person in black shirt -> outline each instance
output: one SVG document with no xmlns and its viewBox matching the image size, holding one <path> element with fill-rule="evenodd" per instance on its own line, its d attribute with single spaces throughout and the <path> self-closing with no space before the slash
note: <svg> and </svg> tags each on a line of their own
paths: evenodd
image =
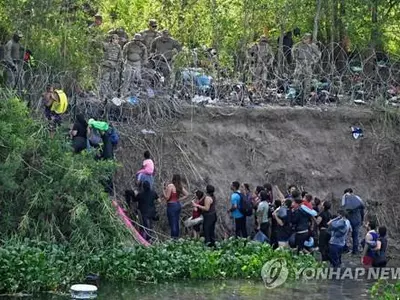
<svg viewBox="0 0 400 300">
<path fill-rule="evenodd" d="M 76 116 L 76 120 L 70 132 L 70 135 L 72 139 L 72 144 L 74 151 L 74 153 L 79 153 L 87 148 L 88 123 L 86 121 L 83 115 L 79 114 L 77 115 Z"/>
<path fill-rule="evenodd" d="M 328 229 L 328 223 L 333 217 L 330 211 L 331 205 L 332 204 L 328 201 L 327 201 L 323 203 L 323 208 L 322 212 L 318 215 L 317 220 L 318 227 L 319 231 L 319 249 L 321 254 L 322 260 L 323 261 L 329 261 L 329 241 L 331 237 L 331 236 L 327 229 Z"/>
<path fill-rule="evenodd" d="M 286 199 L 284 205 L 282 205 L 272 213 L 273 218 L 276 222 L 278 226 L 276 233 L 276 237 L 278 242 L 278 246 L 284 248 L 289 247 L 289 240 L 292 234 L 291 221 L 291 217 L 292 213 L 291 208 L 292 204 L 292 200 Z"/>
<path fill-rule="evenodd" d="M 294 231 L 296 232 L 295 238 L 295 242 L 297 249 L 297 254 L 299 254 L 304 248 L 304 242 L 307 241 L 310 235 L 309 232 L 310 217 L 307 213 L 300 209 L 300 207 L 303 201 L 300 197 L 294 197 L 295 199 L 293 205 L 294 210 L 291 219 L 292 226 L 294 227 Z"/>
<path fill-rule="evenodd" d="M 149 231 L 153 228 L 153 220 L 156 216 L 156 212 L 155 201 L 159 200 L 157 193 L 150 188 L 150 184 L 147 180 L 142 183 L 143 191 L 139 192 L 135 199 L 138 203 L 138 209 L 140 212 L 142 219 L 142 224 L 144 228 L 143 232 L 143 236 L 148 242 L 151 238 Z"/>
</svg>

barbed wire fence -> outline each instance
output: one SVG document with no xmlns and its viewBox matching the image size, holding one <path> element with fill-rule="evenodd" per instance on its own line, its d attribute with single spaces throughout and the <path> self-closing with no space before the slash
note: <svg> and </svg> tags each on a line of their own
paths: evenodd
<svg viewBox="0 0 400 300">
<path fill-rule="evenodd" d="M 23 86 L 18 87 L 16 92 L 27 101 L 32 112 L 38 116 L 43 115 L 43 105 L 41 96 L 48 84 L 56 84 L 67 92 L 69 99 L 69 114 L 65 117 L 72 119 L 78 113 L 82 113 L 88 118 L 104 119 L 116 124 L 122 137 L 122 148 L 136 150 L 128 154 L 126 150 L 121 156 L 117 151 L 117 156 L 123 167 L 118 173 L 115 180 L 121 183 L 117 188 L 117 194 L 122 197 L 124 190 L 134 188 L 134 176 L 139 166 L 144 151 L 149 149 L 158 160 L 157 181 L 161 183 L 172 177 L 173 171 L 178 171 L 189 185 L 189 191 L 208 183 L 196 166 L 196 151 L 176 140 L 169 140 L 170 145 L 174 143 L 176 152 L 172 153 L 163 148 L 167 134 L 175 131 L 174 125 L 179 117 L 198 106 L 209 105 L 217 107 L 209 114 L 234 115 L 240 106 L 291 105 L 301 90 L 293 83 L 294 77 L 295 62 L 278 66 L 276 62 L 269 70 L 267 76 L 258 77 L 247 65 L 243 58 L 243 68 L 233 73 L 218 65 L 218 58 L 205 55 L 203 59 L 199 58 L 201 50 L 185 50 L 176 57 L 172 65 L 167 65 L 170 77 L 166 78 L 160 71 L 161 66 L 154 62 L 153 68 L 142 68 L 142 82 L 132 82 L 129 95 L 119 95 L 119 86 L 115 92 L 121 102 L 117 103 L 112 99 L 100 100 L 101 67 L 96 81 L 100 84 L 92 91 L 82 91 L 76 77 L 76 73 L 71 71 L 59 71 L 43 62 L 38 62 L 34 68 L 26 67 L 22 70 Z M 319 45 L 322 54 L 319 62 L 313 66 L 312 84 L 315 97 L 303 105 L 367 105 L 398 106 L 400 102 L 400 57 L 396 55 L 388 55 L 380 60 L 376 58 L 381 54 L 365 50 L 355 51 L 349 56 L 339 44 L 324 46 Z M 228 236 L 230 221 L 219 216 L 218 236 Z M 167 219 L 163 215 L 154 230 L 164 233 L 167 226 Z M 165 159 L 176 160 L 174 165 L 180 165 L 179 170 L 169 170 Z M 182 215 L 186 217 L 190 215 L 190 207 L 186 207 Z M 206 77 L 210 79 L 204 83 L 200 81 Z M 159 235 L 159 240 L 165 239 L 165 235 Z M 191 155 L 182 155 L 186 151 Z"/>
</svg>

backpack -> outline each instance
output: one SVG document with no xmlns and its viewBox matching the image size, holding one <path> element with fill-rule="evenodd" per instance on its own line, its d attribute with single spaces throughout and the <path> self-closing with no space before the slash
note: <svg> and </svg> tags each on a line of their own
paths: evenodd
<svg viewBox="0 0 400 300">
<path fill-rule="evenodd" d="M 113 146 L 117 145 L 120 139 L 119 133 L 118 132 L 116 128 L 112 126 L 111 125 L 109 131 L 110 139 Z"/>
<path fill-rule="evenodd" d="M 251 201 L 246 198 L 242 193 L 236 192 L 240 197 L 239 207 L 238 208 L 241 213 L 245 216 L 251 216 L 253 211 L 253 209 Z"/>
<path fill-rule="evenodd" d="M 343 220 L 338 220 L 338 222 L 342 222 L 344 224 L 339 228 L 337 229 L 339 230 L 335 230 L 333 234 L 334 237 L 339 238 L 345 236 L 348 231 L 347 225 L 345 221 Z"/>
<path fill-rule="evenodd" d="M 90 129 L 90 134 L 88 138 L 91 146 L 95 147 L 99 146 L 102 142 L 102 138 L 99 131 L 97 129 L 93 128 Z"/>
</svg>

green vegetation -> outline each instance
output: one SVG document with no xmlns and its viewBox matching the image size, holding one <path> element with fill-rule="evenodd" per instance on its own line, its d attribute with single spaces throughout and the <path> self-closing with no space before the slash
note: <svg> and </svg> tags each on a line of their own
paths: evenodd
<svg viewBox="0 0 400 300">
<path fill-rule="evenodd" d="M 241 68 L 245 49 L 262 34 L 268 34 L 277 49 L 276 40 L 282 34 L 297 27 L 303 32 L 316 30 L 319 42 L 327 46 L 332 42 L 343 48 L 356 49 L 365 49 L 368 45 L 379 51 L 385 50 L 396 54 L 400 53 L 398 40 L 399 34 L 400 2 L 393 0 L 356 0 L 352 1 L 336 0 L 323 1 L 307 0 L 262 0 L 258 1 L 240 0 L 229 1 L 223 0 L 176 1 L 166 0 L 120 0 L 28 1 L 18 0 L 12 1 L 0 0 L 0 40 L 3 44 L 16 29 L 21 30 L 24 34 L 23 44 L 33 52 L 36 59 L 52 67 L 44 69 L 52 79 L 66 73 L 68 80 L 62 80 L 65 86 L 78 84 L 88 87 L 94 84 L 97 70 L 92 64 L 101 58 L 98 41 L 104 40 L 106 32 L 110 29 L 123 26 L 130 35 L 147 28 L 148 18 L 157 18 L 161 28 L 169 28 L 173 36 L 190 49 L 204 45 L 216 47 L 220 54 L 220 60 L 226 68 L 237 71 Z M 104 23 L 100 29 L 88 30 L 87 26 L 97 11 L 103 15 Z M 313 22 L 317 13 L 319 21 Z"/>
<path fill-rule="evenodd" d="M 83 251 L 66 244 L 54 244 L 25 240 L 20 242 L 15 240 L 8 241 L 0 250 L 0 292 L 31 292 L 57 290 L 61 289 L 71 283 L 81 281 L 90 273 L 99 274 L 101 278 L 110 281 L 129 282 L 134 281 L 161 282 L 179 279 L 210 279 L 243 278 L 261 279 L 260 271 L 264 263 L 273 258 L 286 258 L 290 276 L 294 279 L 295 269 L 317 265 L 312 256 L 304 256 L 296 257 L 288 251 L 273 251 L 269 245 L 243 240 L 230 239 L 218 244 L 216 250 L 207 249 L 201 241 L 182 240 L 169 242 L 148 248 L 140 246 L 134 248 L 120 247 L 107 247 L 94 249 L 90 251 Z"/>
<path fill-rule="evenodd" d="M 108 197 L 103 191 L 101 181 L 107 178 L 113 171 L 115 167 L 113 163 L 94 160 L 93 154 L 73 155 L 66 137 L 66 132 L 59 132 L 55 138 L 51 139 L 46 128 L 42 124 L 35 121 L 29 116 L 27 106 L 15 97 L 8 100 L 1 99 L 0 104 L 0 124 L 2 131 L 0 138 L 0 207 L 1 211 L 0 226 L 0 238 L 5 240 L 16 235 L 20 238 L 30 238 L 53 242 L 68 242 L 78 247 L 102 247 L 106 244 L 118 243 L 127 240 L 129 234 L 121 222 L 115 215 L 114 210 Z"/>
<path fill-rule="evenodd" d="M 382 300 L 395 300 L 399 299 L 400 291 L 400 283 L 389 283 L 385 281 L 377 281 L 379 282 L 375 283 L 371 289 L 371 296 L 377 299 Z"/>
</svg>

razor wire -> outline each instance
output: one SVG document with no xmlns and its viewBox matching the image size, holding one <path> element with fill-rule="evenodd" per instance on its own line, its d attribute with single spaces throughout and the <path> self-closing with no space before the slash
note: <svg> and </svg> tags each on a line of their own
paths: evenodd
<svg viewBox="0 0 400 300">
<path fill-rule="evenodd" d="M 108 120 L 138 123 L 156 126 L 160 120 L 165 121 L 183 113 L 183 108 L 188 106 L 209 105 L 219 107 L 232 107 L 264 105 L 294 105 L 297 97 L 302 93 L 304 88 L 294 76 L 296 61 L 288 62 L 284 53 L 275 52 L 274 64 L 265 67 L 264 73 L 260 76 L 249 65 L 244 56 L 240 66 L 233 71 L 229 71 L 219 64 L 218 55 L 212 55 L 201 49 L 185 49 L 175 57 L 170 65 L 167 59 L 160 57 L 151 59 L 149 65 L 141 67 L 141 82 L 133 82 L 129 84 L 130 92 L 126 95 L 121 95 L 121 88 L 123 67 L 119 68 L 119 79 L 113 90 L 113 97 L 104 98 L 101 94 L 101 66 L 97 66 L 97 75 L 94 79 L 95 87 L 89 91 L 83 91 L 79 86 L 79 81 L 76 77 L 76 72 L 58 70 L 38 60 L 36 67 L 24 66 L 18 78 L 23 78 L 15 88 L 17 94 L 26 100 L 33 111 L 39 113 L 42 108 L 41 94 L 48 84 L 57 83 L 66 90 L 70 100 L 70 110 L 71 114 L 82 113 L 88 117 L 103 118 Z M 324 46 L 320 44 L 321 58 L 313 67 L 313 73 L 309 79 L 312 97 L 306 99 L 302 105 L 317 105 L 321 104 L 340 105 L 358 104 L 363 105 L 375 104 L 395 106 L 400 106 L 400 59 L 399 55 L 377 53 L 368 49 L 356 49 L 349 54 L 338 43 Z M 2 65 L 3 72 L 15 74 Z M 116 103 L 113 98 L 121 99 Z"/>
</svg>

